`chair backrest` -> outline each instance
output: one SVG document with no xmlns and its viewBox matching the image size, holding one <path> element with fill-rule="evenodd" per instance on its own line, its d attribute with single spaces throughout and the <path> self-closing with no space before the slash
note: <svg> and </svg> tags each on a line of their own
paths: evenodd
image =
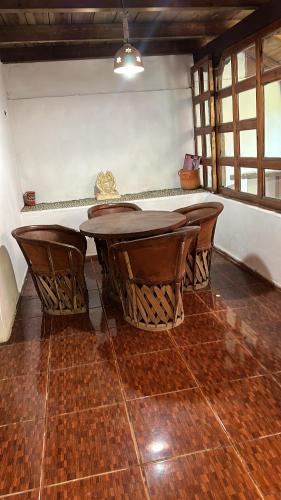
<svg viewBox="0 0 281 500">
<path fill-rule="evenodd" d="M 72 229 L 57 225 L 39 225 L 37 226 L 26 226 L 15 229 L 12 234 L 17 241 L 21 249 L 29 267 L 34 273 L 47 273 L 59 271 L 66 271 L 69 269 L 76 270 L 83 269 L 87 245 L 86 239 L 81 233 Z"/>
<path fill-rule="evenodd" d="M 197 249 L 201 250 L 209 248 L 213 243 L 217 219 L 219 215 L 222 211 L 224 207 L 222 203 L 212 202 L 205 202 L 207 203 L 197 204 L 175 210 L 175 212 L 181 213 L 187 217 L 186 226 L 200 226 L 200 230 L 197 241 Z"/>
<path fill-rule="evenodd" d="M 124 212 L 131 211 L 138 211 L 142 210 L 140 207 L 133 203 L 114 203 L 110 204 L 103 204 L 94 206 L 88 209 L 88 219 L 104 215 L 108 215 L 112 213 Z"/>
<path fill-rule="evenodd" d="M 124 280 L 130 280 L 139 284 L 143 283 L 152 285 L 170 283 L 174 281 L 179 282 L 183 279 L 185 272 L 185 261 L 189 250 L 197 236 L 200 227 L 185 227 L 168 234 L 136 240 L 123 242 L 112 245 L 110 252 L 110 257 L 114 264 L 114 270 L 117 279 Z"/>
</svg>

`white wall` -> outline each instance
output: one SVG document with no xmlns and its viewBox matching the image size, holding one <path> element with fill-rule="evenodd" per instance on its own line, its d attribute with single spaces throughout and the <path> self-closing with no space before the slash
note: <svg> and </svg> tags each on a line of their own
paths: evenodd
<svg viewBox="0 0 281 500">
<path fill-rule="evenodd" d="M 22 224 L 21 223 L 20 209 L 22 205 L 22 199 L 16 162 L 10 130 L 10 121 L 9 110 L 2 75 L 3 66 L 0 62 L 0 342 L 6 340 L 9 336 L 15 312 L 18 295 L 18 290 L 22 285 L 26 268 L 24 261 L 17 247 L 17 244 L 10 234 L 12 229 Z"/>
<path fill-rule="evenodd" d="M 281 214 L 233 200 L 212 194 L 208 194 L 205 201 L 218 201 L 224 204 L 224 210 L 219 218 L 216 231 L 215 246 L 249 267 L 274 283 L 281 288 Z"/>
<path fill-rule="evenodd" d="M 191 98 L 188 77 L 192 60 L 191 56 L 161 56 L 144 58 L 145 72 L 129 80 L 113 73 L 112 60 L 73 61 L 6 65 L 5 79 L 14 125 L 14 132 L 21 173 L 22 190 L 36 190 L 37 202 L 67 200 L 93 196 L 96 176 L 100 170 L 112 170 L 116 177 L 118 190 L 123 194 L 156 189 L 178 187 L 179 183 L 177 172 L 182 166 L 184 153 L 194 151 Z"/>
</svg>

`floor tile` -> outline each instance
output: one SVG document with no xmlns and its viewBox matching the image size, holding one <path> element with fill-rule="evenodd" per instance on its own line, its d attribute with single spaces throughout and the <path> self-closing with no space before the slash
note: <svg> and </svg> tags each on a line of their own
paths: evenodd
<svg viewBox="0 0 281 500">
<path fill-rule="evenodd" d="M 276 495 L 276 499 L 281 497 L 281 435 L 277 435 L 243 443 L 238 446 L 238 450 L 245 461 L 254 479 L 264 495 Z"/>
<path fill-rule="evenodd" d="M 24 342 L 34 340 L 42 340 L 46 339 L 50 337 L 51 329 L 51 317 L 46 315 L 41 316 L 32 318 L 26 317 L 20 320 L 15 321 L 9 341 L 6 343 L 10 344 L 20 342 Z"/>
<path fill-rule="evenodd" d="M 13 495 L 10 495 L 2 497 L 1 498 L 5 500 L 39 500 L 39 490 L 34 490 L 32 491 L 26 492 Z"/>
<path fill-rule="evenodd" d="M 51 352 L 50 363 L 51 369 L 65 368 L 71 366 L 108 360 L 112 358 L 112 350 L 109 336 L 105 333 L 99 332 L 83 332 L 78 334 L 68 335 L 53 336 L 51 340 Z"/>
<path fill-rule="evenodd" d="M 105 313 L 104 313 L 102 308 L 93 308 L 95 309 L 90 309 L 89 313 L 74 315 L 70 315 L 54 317 L 52 323 L 52 336 L 67 335 L 72 335 L 76 333 L 92 332 L 96 331 L 103 332 L 107 332 L 108 330 Z"/>
<path fill-rule="evenodd" d="M 89 292 L 92 290 L 97 290 L 98 288 L 97 279 L 95 275 L 85 275 L 86 285 Z"/>
<path fill-rule="evenodd" d="M 256 301 L 251 295 L 247 288 L 235 288 L 234 286 L 226 288 L 219 292 L 211 290 L 198 292 L 198 296 L 201 298 L 211 311 L 221 310 L 231 308 L 237 308 L 244 307 L 252 305 L 256 305 Z"/>
<path fill-rule="evenodd" d="M 265 372 L 258 363 L 233 337 L 228 340 L 195 345 L 187 347 L 181 349 L 189 367 L 200 384 L 217 383 L 223 380 L 232 380 L 254 376 Z"/>
<path fill-rule="evenodd" d="M 268 333 L 270 334 L 275 333 L 279 335 L 281 334 L 281 322 L 280 315 L 278 316 L 273 313 L 267 308 L 257 303 L 257 306 L 253 306 L 239 309 L 238 315 L 243 328 L 244 326 L 244 331 L 247 326 L 254 330 L 262 335 Z"/>
<path fill-rule="evenodd" d="M 39 298 L 31 298 L 23 297 L 19 300 L 17 308 L 16 319 L 23 319 L 28 318 L 35 317 L 39 316 L 40 318 L 42 315 L 42 307 L 41 302 Z"/>
<path fill-rule="evenodd" d="M 49 340 L 43 341 L 34 341 L 4 346 L 0 347 L 0 379 L 13 377 L 20 375 L 24 375 L 31 372 L 43 372 L 47 370 L 48 357 L 49 351 Z"/>
<path fill-rule="evenodd" d="M 186 316 L 194 314 L 200 314 L 205 312 L 209 312 L 209 308 L 208 307 L 199 297 L 199 296 L 192 292 L 187 292 L 183 294 L 183 304 L 185 317 Z"/>
<path fill-rule="evenodd" d="M 8 425 L 0 428 L 0 494 L 3 495 L 10 493 L 19 492 L 39 487 L 43 440 L 43 433 L 44 423 L 41 419 L 40 421 L 28 422 Z"/>
<path fill-rule="evenodd" d="M 273 375 L 274 377 L 281 386 L 281 372 L 278 373 L 276 373 Z"/>
<path fill-rule="evenodd" d="M 102 408 L 56 417 L 51 417 L 48 421 L 47 435 L 46 439 L 44 484 L 48 485 L 119 469 L 124 468 L 137 463 L 136 455 L 125 410 L 123 405 L 115 405 L 110 407 Z"/>
<path fill-rule="evenodd" d="M 48 411 L 50 415 L 59 414 L 91 408 L 114 403 L 121 402 L 122 398 L 119 382 L 114 362 L 105 362 L 78 366 L 61 370 L 51 371 L 49 377 Z"/>
<path fill-rule="evenodd" d="M 131 401 L 128 404 L 131 417 L 137 440 L 143 461 L 147 461 L 161 459 L 205 449 L 214 448 L 225 445 L 227 442 L 226 436 L 198 389 L 191 389 L 185 391 Z"/>
<path fill-rule="evenodd" d="M 151 500 L 196 500 L 209 498 L 219 500 L 224 500 L 232 498 L 238 499 L 257 500 L 259 497 L 255 487 L 240 462 L 235 451 L 231 448 L 224 449 L 194 454 L 168 461 L 149 464 L 145 466 L 145 473 L 148 485 Z"/>
<path fill-rule="evenodd" d="M 126 398 L 129 399 L 180 390 L 190 388 L 196 386 L 196 384 L 177 352 L 172 350 L 167 350 L 154 353 L 149 353 L 121 359 L 119 364 L 123 386 L 125 390 Z"/>
<path fill-rule="evenodd" d="M 251 294 L 257 301 L 277 315 L 280 315 L 281 305 L 281 292 L 269 284 L 265 283 L 261 284 L 255 284 L 250 287 Z"/>
<path fill-rule="evenodd" d="M 117 357 L 129 356 L 150 352 L 163 350 L 173 348 L 173 345 L 167 332 L 163 331 L 159 332 L 151 332 L 137 329 L 129 325 L 117 330 L 114 329 L 110 330 L 112 340 L 113 340 L 114 347 Z"/>
<path fill-rule="evenodd" d="M 90 290 L 89 293 L 89 308 L 93 308 L 102 307 L 100 296 L 98 290 Z"/>
<path fill-rule="evenodd" d="M 35 373 L 10 379 L 0 380 L 0 425 L 3 425 L 27 420 L 43 418 L 45 414 L 46 386 L 47 374 Z"/>
<path fill-rule="evenodd" d="M 231 328 L 222 324 L 211 312 L 202 314 L 186 317 L 183 324 L 169 331 L 179 346 L 184 346 L 219 340 L 220 339 L 231 337 Z"/>
<path fill-rule="evenodd" d="M 76 500 L 89 498 L 99 500 L 125 499 L 128 500 L 144 500 L 146 497 L 143 482 L 139 468 L 135 467 L 130 469 L 88 478 L 83 480 L 74 481 L 51 487 L 45 488 L 41 497 L 44 500 Z"/>
<path fill-rule="evenodd" d="M 227 430 L 235 441 L 242 441 L 276 433 L 281 432 L 281 387 L 269 377 L 257 377 L 219 384 L 211 387 L 204 387 L 203 391 L 209 399 L 213 407 L 218 414 Z"/>
<path fill-rule="evenodd" d="M 216 315 L 220 320 L 232 327 L 237 338 L 266 369 L 270 371 L 278 371 L 281 367 L 281 330 L 278 326 L 279 321 L 274 319 L 273 321 L 267 320 L 264 321 L 262 317 L 255 319 L 254 315 L 256 310 L 247 311 L 247 307 L 245 310 L 239 309 L 227 312 L 223 311 L 217 312 Z"/>
<path fill-rule="evenodd" d="M 30 274 L 28 274 L 24 283 L 21 294 L 22 294 L 23 297 L 32 297 L 36 298 L 38 297 L 36 289 L 34 283 Z"/>
</svg>

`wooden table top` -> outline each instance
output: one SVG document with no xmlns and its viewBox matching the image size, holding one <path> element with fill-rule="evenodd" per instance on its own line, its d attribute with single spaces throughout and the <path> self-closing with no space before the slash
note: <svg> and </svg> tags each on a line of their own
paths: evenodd
<svg viewBox="0 0 281 500">
<path fill-rule="evenodd" d="M 131 211 L 129 212 L 118 212 L 93 218 L 81 224 L 80 229 L 81 233 L 89 237 L 95 237 L 103 239 L 121 239 L 125 237 L 130 238 L 138 238 L 164 234 L 184 225 L 186 221 L 186 216 L 175 212 L 163 211 Z"/>
</svg>

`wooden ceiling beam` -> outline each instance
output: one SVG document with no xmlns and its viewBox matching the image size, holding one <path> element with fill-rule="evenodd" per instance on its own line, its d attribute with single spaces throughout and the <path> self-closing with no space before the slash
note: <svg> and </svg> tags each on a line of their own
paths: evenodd
<svg viewBox="0 0 281 500">
<path fill-rule="evenodd" d="M 0 60 L 4 63 L 10 63 L 33 62 L 62 60 L 81 59 L 112 58 L 113 60 L 115 54 L 120 47 L 120 44 L 114 43 L 97 43 L 93 45 L 61 45 L 25 47 L 7 48 L 0 48 Z M 135 45 L 141 52 L 143 56 L 156 55 L 190 54 L 201 45 L 199 40 L 187 40 L 177 41 L 147 42 L 136 43 Z"/>
<path fill-rule="evenodd" d="M 122 9 L 123 5 L 122 0 L 32 0 L 0 0 L 0 13 L 24 12 L 37 12 L 41 11 L 56 12 L 93 12 L 101 10 L 105 10 Z M 129 9 L 136 9 L 139 11 L 149 11 L 186 8 L 207 8 L 230 7 L 245 9 L 253 9 L 269 3 L 269 0 L 124 0 L 124 6 Z"/>
<path fill-rule="evenodd" d="M 107 23 L 109 24 L 55 25 L 27 25 L 5 26 L 0 26 L 0 45 L 8 45 L 18 43 L 39 43 L 62 42 L 87 41 L 123 41 L 123 31 L 122 24 L 118 23 Z M 130 23 L 130 40 L 153 39 L 174 39 L 197 38 L 216 36 L 233 26 L 240 21 L 230 21 L 222 23 L 193 22 L 185 23 Z"/>
<path fill-rule="evenodd" d="M 245 18 L 239 23 L 226 32 L 221 35 L 217 38 L 204 46 L 194 53 L 194 59 L 196 63 L 207 56 L 211 56 L 215 65 L 217 65 L 222 53 L 227 49 L 247 38 L 252 36 L 261 30 L 274 23 L 280 24 L 281 20 L 281 0 L 271 0 L 268 5 L 264 6 Z"/>
</svg>

